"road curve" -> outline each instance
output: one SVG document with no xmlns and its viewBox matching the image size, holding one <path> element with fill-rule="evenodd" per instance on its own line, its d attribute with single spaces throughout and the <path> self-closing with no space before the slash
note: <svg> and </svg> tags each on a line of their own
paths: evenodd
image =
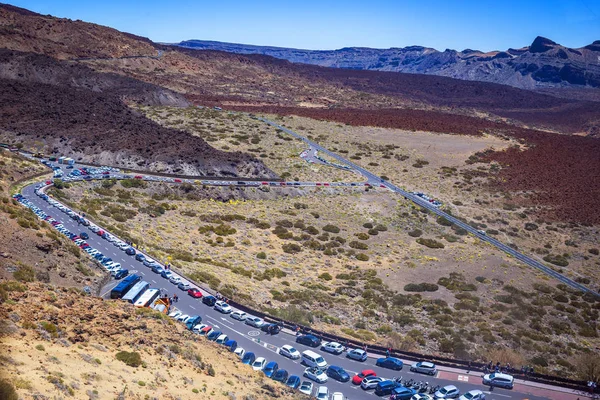
<svg viewBox="0 0 600 400">
<path fill-rule="evenodd" d="M 316 143 L 297 133 L 274 122 L 262 117 L 255 117 L 259 120 L 285 132 L 305 142 L 312 148 L 322 152 L 350 166 L 367 178 L 369 183 L 375 187 L 383 185 L 392 191 L 401 195 L 416 204 L 439 216 L 443 217 L 477 237 L 477 238 L 490 244 L 501 250 L 527 265 L 534 268 L 563 283 L 577 290 L 600 297 L 599 293 L 555 271 L 551 268 L 536 260 L 491 237 L 481 233 L 476 229 L 453 216 L 439 209 L 423 199 L 408 192 L 388 181 L 382 181 L 380 177 L 342 157 L 330 151 Z"/>
</svg>

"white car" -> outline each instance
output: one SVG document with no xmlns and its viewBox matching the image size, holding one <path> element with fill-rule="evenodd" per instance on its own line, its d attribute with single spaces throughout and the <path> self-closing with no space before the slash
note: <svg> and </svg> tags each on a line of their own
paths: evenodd
<svg viewBox="0 0 600 400">
<path fill-rule="evenodd" d="M 324 351 L 337 355 L 341 354 L 345 349 L 343 345 L 337 342 L 327 342 L 320 348 Z"/>
<path fill-rule="evenodd" d="M 292 359 L 299 359 L 301 356 L 300 352 L 296 349 L 290 345 L 284 345 L 279 349 L 279 354 L 285 357 Z"/>
<path fill-rule="evenodd" d="M 252 365 L 253 370 L 258 371 L 260 371 L 265 367 L 266 363 L 266 359 L 263 357 L 258 357 L 254 362 Z"/>
<path fill-rule="evenodd" d="M 215 342 L 218 344 L 223 344 L 229 340 L 228 336 L 225 334 L 221 334 L 216 340 Z"/>
<path fill-rule="evenodd" d="M 344 395 L 340 392 L 336 392 L 332 394 L 331 399 L 332 400 L 345 400 Z"/>
<path fill-rule="evenodd" d="M 172 284 L 178 285 L 182 281 L 180 277 L 173 275 L 169 278 L 169 282 L 174 283 Z"/>
<path fill-rule="evenodd" d="M 461 396 L 460 396 L 459 400 L 484 400 L 485 398 L 485 394 L 480 390 L 472 390 L 470 391 L 465 393 Z"/>
<path fill-rule="evenodd" d="M 317 391 L 316 395 L 316 399 L 319 400 L 329 400 L 329 392 L 328 388 L 324 386 L 320 386 Z"/>
<path fill-rule="evenodd" d="M 245 320 L 247 315 L 245 312 L 239 311 L 235 311 L 230 314 L 231 319 L 232 318 L 240 321 L 244 321 Z"/>
<path fill-rule="evenodd" d="M 189 315 L 185 314 L 180 314 L 176 319 L 179 321 L 184 321 L 185 319 L 189 318 Z"/>
<path fill-rule="evenodd" d="M 168 316 L 176 319 L 177 318 L 182 315 L 182 312 L 178 310 L 175 310 L 168 314 Z"/>
<path fill-rule="evenodd" d="M 315 381 L 318 383 L 323 383 L 327 382 L 328 378 L 328 377 L 324 371 L 317 367 L 310 367 L 305 369 L 303 376 L 307 378 Z"/>
<path fill-rule="evenodd" d="M 410 400 L 434 400 L 433 397 L 427 394 L 422 393 L 420 394 L 416 394 L 412 396 Z"/>
<path fill-rule="evenodd" d="M 192 331 L 195 333 L 199 334 L 202 330 L 203 329 L 209 325 L 206 324 L 202 324 L 202 323 L 193 327 Z"/>
<path fill-rule="evenodd" d="M 313 387 L 313 383 L 309 381 L 303 381 L 300 386 L 299 389 L 300 392 L 307 395 L 312 395 Z"/>
<path fill-rule="evenodd" d="M 264 324 L 264 322 L 261 318 L 253 316 L 250 316 L 246 318 L 245 322 L 246 324 L 254 327 L 259 328 Z"/>
<path fill-rule="evenodd" d="M 223 301 L 217 301 L 215 304 L 214 309 L 222 313 L 223 313 L 227 314 L 232 312 L 232 308 L 226 303 Z"/>
<path fill-rule="evenodd" d="M 375 376 L 368 376 L 363 379 L 361 383 L 361 388 L 364 390 L 376 389 L 377 384 L 385 380 L 384 378 Z"/>
<path fill-rule="evenodd" d="M 245 353 L 245 349 L 241 347 L 237 347 L 234 352 L 234 354 L 236 354 L 241 360 L 244 357 Z"/>
</svg>

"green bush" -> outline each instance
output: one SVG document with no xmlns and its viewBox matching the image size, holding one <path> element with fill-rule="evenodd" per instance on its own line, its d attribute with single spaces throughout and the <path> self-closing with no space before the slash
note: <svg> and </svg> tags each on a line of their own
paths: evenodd
<svg viewBox="0 0 600 400">
<path fill-rule="evenodd" d="M 362 253 L 360 253 L 356 255 L 356 259 L 360 261 L 368 261 L 369 259 L 369 258 L 366 254 Z"/>
<path fill-rule="evenodd" d="M 364 228 L 371 229 L 373 228 L 373 224 L 368 222 L 366 223 L 364 223 L 363 226 Z"/>
<path fill-rule="evenodd" d="M 356 237 L 361 240 L 367 240 L 371 237 L 366 233 L 360 232 L 362 233 L 359 233 L 355 234 Z"/>
<path fill-rule="evenodd" d="M 561 267 L 565 267 L 569 265 L 569 263 L 565 257 L 561 255 L 554 255 L 550 254 L 543 257 L 543 260 L 550 263 Z"/>
<path fill-rule="evenodd" d="M 386 226 L 382 224 L 379 224 L 375 226 L 374 229 L 380 232 L 384 232 L 388 230 L 387 226 Z"/>
<path fill-rule="evenodd" d="M 282 244 L 282 248 L 285 253 L 291 254 L 295 254 L 300 252 L 301 251 L 301 247 L 298 245 L 294 243 L 293 243 Z"/>
<path fill-rule="evenodd" d="M 322 228 L 324 232 L 336 233 L 336 234 L 340 232 L 340 228 L 336 226 L 331 224 L 327 224 Z"/>
<path fill-rule="evenodd" d="M 366 250 L 368 249 L 368 245 L 364 243 L 356 241 L 352 241 L 349 243 L 349 247 L 360 250 Z"/>
<path fill-rule="evenodd" d="M 437 291 L 440 287 L 436 284 L 430 283 L 422 283 L 414 284 L 416 283 L 411 283 L 404 286 L 404 290 L 408 292 L 433 292 Z"/>
<path fill-rule="evenodd" d="M 127 365 L 133 367 L 137 367 L 141 365 L 142 364 L 142 360 L 140 354 L 137 352 L 133 352 L 121 351 L 116 354 L 116 359 L 123 362 Z"/>
<path fill-rule="evenodd" d="M 18 270 L 13 273 L 13 277 L 18 281 L 25 282 L 31 282 L 35 281 L 35 270 L 30 266 L 21 266 Z"/>
<path fill-rule="evenodd" d="M 0 399 L 7 400 L 17 400 L 20 398 L 19 397 L 13 385 L 7 380 L 3 379 L 1 380 L 0 381 Z"/>
<path fill-rule="evenodd" d="M 374 236 L 378 235 L 379 231 L 373 228 L 374 229 L 369 229 L 368 232 L 369 235 Z"/>
<path fill-rule="evenodd" d="M 529 222 L 525 224 L 524 228 L 528 231 L 533 231 L 538 229 L 539 228 L 537 224 Z"/>
<path fill-rule="evenodd" d="M 412 237 L 419 237 L 423 234 L 422 230 L 418 229 L 411 230 L 413 231 L 408 232 L 408 235 Z"/>
<path fill-rule="evenodd" d="M 121 186 L 125 187 L 126 188 L 146 188 L 147 184 L 144 180 L 140 179 L 124 179 L 120 181 Z"/>
<path fill-rule="evenodd" d="M 437 219 L 437 223 L 443 226 L 447 226 L 448 227 L 452 226 L 452 222 L 451 222 L 443 216 L 439 216 Z"/>
<path fill-rule="evenodd" d="M 327 272 L 321 274 L 317 277 L 320 279 L 328 281 L 330 281 L 334 278 Z"/>
<path fill-rule="evenodd" d="M 600 254 L 600 250 L 596 248 L 592 248 L 588 250 L 589 253 L 594 255 L 598 255 Z"/>
<path fill-rule="evenodd" d="M 263 259 L 263 260 L 267 258 L 267 256 L 265 252 L 260 252 L 257 254 L 257 258 L 259 259 Z"/>
<path fill-rule="evenodd" d="M 444 244 L 433 239 L 419 238 L 416 241 L 416 242 L 429 248 L 436 249 L 441 249 L 445 247 Z"/>
</svg>

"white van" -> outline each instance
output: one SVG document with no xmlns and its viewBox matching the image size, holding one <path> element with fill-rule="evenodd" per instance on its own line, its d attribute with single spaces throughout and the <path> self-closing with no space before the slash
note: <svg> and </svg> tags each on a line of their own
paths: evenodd
<svg viewBox="0 0 600 400">
<path fill-rule="evenodd" d="M 305 350 L 302 354 L 301 362 L 309 367 L 314 367 L 323 368 L 328 365 L 323 357 L 317 353 L 310 350 Z"/>
</svg>

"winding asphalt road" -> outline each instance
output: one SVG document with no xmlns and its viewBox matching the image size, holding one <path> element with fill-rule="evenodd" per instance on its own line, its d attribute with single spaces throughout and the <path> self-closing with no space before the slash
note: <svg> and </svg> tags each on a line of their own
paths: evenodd
<svg viewBox="0 0 600 400">
<path fill-rule="evenodd" d="M 265 118 L 257 117 L 257 119 L 283 131 L 303 141 L 311 148 L 324 153 L 351 167 L 366 177 L 369 183 L 374 186 L 378 186 L 383 185 L 392 191 L 401 195 L 407 199 L 437 215 L 445 218 L 454 224 L 464 229 L 478 238 L 494 246 L 527 265 L 536 269 L 546 274 L 575 289 L 592 294 L 597 297 L 600 297 L 599 293 L 591 289 L 572 280 L 540 262 L 528 256 L 499 241 L 480 232 L 475 228 L 447 213 L 437 208 L 427 201 L 395 185 L 388 181 L 384 181 L 379 177 L 365 169 L 315 143 L 293 131 Z"/>
<path fill-rule="evenodd" d="M 309 348 L 303 345 L 296 345 L 294 335 L 283 332 L 274 336 L 262 332 L 215 310 L 205 305 L 198 299 L 192 298 L 165 279 L 153 272 L 106 240 L 96 235 L 86 227 L 77 223 L 61 211 L 35 195 L 35 185 L 29 185 L 22 190 L 23 195 L 47 214 L 62 222 L 67 229 L 78 234 L 87 230 L 89 235 L 88 244 L 118 262 L 132 273 L 138 274 L 154 288 L 159 288 L 170 295 L 177 293 L 181 300 L 173 305 L 188 315 L 201 315 L 204 323 L 209 324 L 226 334 L 247 351 L 252 351 L 258 356 L 264 357 L 269 361 L 275 361 L 291 374 L 301 376 L 304 368 L 298 361 L 285 358 L 278 354 L 279 348 L 285 344 L 292 344 L 301 352 Z M 496 388 L 492 393 L 481 382 L 481 378 L 476 375 L 442 370 L 434 377 L 427 377 L 409 372 L 407 367 L 398 373 L 375 366 L 375 355 L 371 354 L 366 362 L 358 362 L 344 357 L 344 355 L 336 356 L 314 349 L 323 355 L 330 365 L 342 366 L 351 375 L 365 369 L 374 369 L 379 376 L 390 378 L 401 375 L 403 378 L 427 381 L 431 384 L 442 386 L 452 384 L 456 386 L 463 392 L 473 389 L 479 389 L 485 391 L 487 399 L 530 399 L 534 400 L 548 398 L 556 399 L 555 392 L 517 383 L 512 391 Z M 374 395 L 373 390 L 365 391 L 349 383 L 341 383 L 331 380 L 325 384 L 331 392 L 340 391 L 350 399 L 371 399 Z M 102 295 L 107 297 L 111 290 L 118 282 L 113 280 L 102 289 Z M 209 294 L 201 288 L 204 295 Z"/>
</svg>

